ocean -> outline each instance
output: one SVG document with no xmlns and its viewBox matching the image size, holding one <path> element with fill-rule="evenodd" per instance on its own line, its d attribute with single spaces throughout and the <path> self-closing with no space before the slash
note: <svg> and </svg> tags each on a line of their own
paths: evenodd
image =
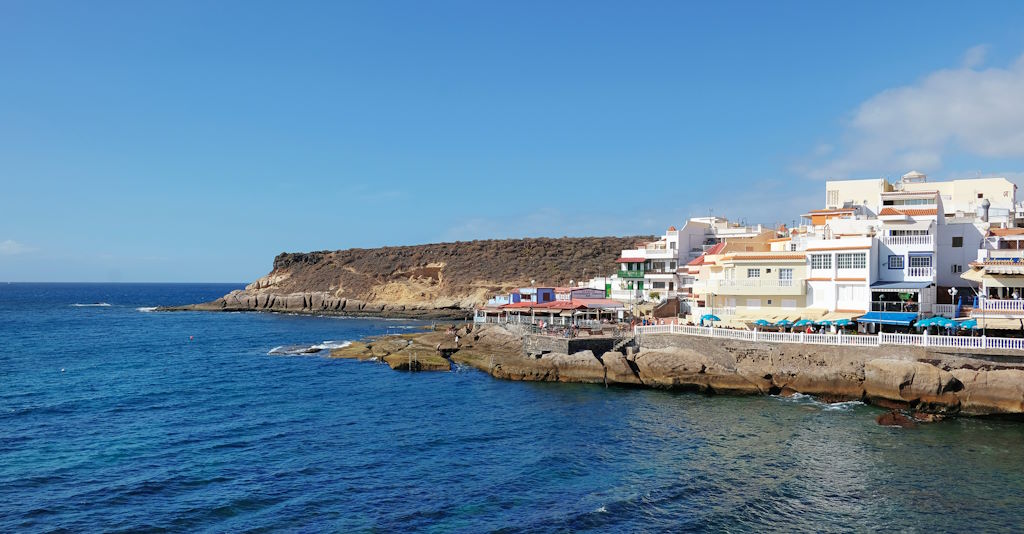
<svg viewBox="0 0 1024 534">
<path fill-rule="evenodd" d="M 1024 522 L 1024 423 L 963 418 L 911 429 L 879 427 L 874 419 L 882 410 L 857 403 L 824 404 L 808 397 L 729 397 L 631 388 L 501 381 L 469 368 L 447 373 L 399 373 L 379 364 L 292 354 L 295 348 L 338 345 L 370 335 L 408 332 L 423 322 L 247 313 L 153 312 L 152 307 L 210 300 L 241 286 L 186 284 L 0 284 L 0 532 L 92 531 L 503 532 L 787 531 L 796 532 L 895 530 L 915 532 L 1019 531 Z"/>
</svg>

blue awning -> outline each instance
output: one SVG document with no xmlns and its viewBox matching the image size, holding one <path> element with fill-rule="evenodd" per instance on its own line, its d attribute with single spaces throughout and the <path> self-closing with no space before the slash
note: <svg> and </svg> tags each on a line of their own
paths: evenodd
<svg viewBox="0 0 1024 534">
<path fill-rule="evenodd" d="M 864 323 L 873 323 L 894 325 L 909 326 L 917 319 L 918 313 L 892 312 L 882 312 L 872 311 L 856 319 L 857 322 Z"/>
<path fill-rule="evenodd" d="M 877 281 L 871 284 L 871 288 L 874 290 L 889 290 L 912 289 L 921 289 L 929 287 L 933 283 L 928 281 L 922 281 L 918 282 L 912 281 Z"/>
</svg>

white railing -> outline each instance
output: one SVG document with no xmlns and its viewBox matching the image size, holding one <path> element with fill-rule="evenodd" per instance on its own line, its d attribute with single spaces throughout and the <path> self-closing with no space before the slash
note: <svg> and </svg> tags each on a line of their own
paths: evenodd
<svg viewBox="0 0 1024 534">
<path fill-rule="evenodd" d="M 736 314 L 736 307 L 700 307 L 692 306 L 690 313 L 698 318 L 702 316 L 709 314 L 721 317 L 730 317 Z"/>
<path fill-rule="evenodd" d="M 1010 300 L 988 299 L 983 299 L 980 304 L 975 310 L 994 311 L 1007 311 L 1020 312 L 1024 311 L 1024 300 Z"/>
<path fill-rule="evenodd" d="M 930 235 L 909 235 L 907 236 L 886 236 L 882 238 L 883 244 L 888 245 L 906 246 L 909 245 L 918 245 L 933 246 L 933 237 Z"/>
<path fill-rule="evenodd" d="M 752 330 L 737 330 L 721 328 L 683 325 L 658 325 L 634 327 L 634 335 L 653 334 L 673 334 L 757 342 L 807 344 L 847 346 L 875 346 L 886 345 L 981 349 L 1024 350 L 1024 338 L 1010 338 L 930 335 L 922 334 L 880 333 L 876 335 L 815 334 L 772 332 Z"/>
<path fill-rule="evenodd" d="M 731 279 L 713 280 L 712 282 L 718 289 L 725 288 L 772 288 L 770 289 L 794 287 L 794 279 L 774 279 L 748 278 L 746 279 Z"/>
<path fill-rule="evenodd" d="M 905 271 L 905 276 L 908 278 L 933 278 L 934 269 L 931 267 L 907 267 Z"/>
<path fill-rule="evenodd" d="M 933 304 L 932 310 L 934 315 L 943 316 L 952 319 L 956 319 L 956 311 L 957 305 L 953 304 Z"/>
</svg>

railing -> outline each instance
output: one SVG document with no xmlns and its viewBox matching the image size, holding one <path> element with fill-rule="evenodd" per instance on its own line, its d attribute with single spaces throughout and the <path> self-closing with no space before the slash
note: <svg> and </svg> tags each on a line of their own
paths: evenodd
<svg viewBox="0 0 1024 534">
<path fill-rule="evenodd" d="M 795 283 L 793 279 L 776 279 L 748 278 L 746 279 L 731 279 L 715 280 L 711 282 L 719 289 L 724 288 L 787 288 L 794 287 Z"/>
<path fill-rule="evenodd" d="M 933 314 L 936 315 L 946 317 L 952 319 L 956 319 L 956 313 L 957 305 L 953 304 L 933 304 Z"/>
<path fill-rule="evenodd" d="M 980 302 L 979 306 L 974 308 L 977 311 L 1003 311 L 1024 312 L 1024 300 L 1010 300 L 988 299 L 984 299 Z"/>
<path fill-rule="evenodd" d="M 617 274 L 619 278 L 627 278 L 642 279 L 644 276 L 644 271 L 637 271 L 619 270 Z"/>
<path fill-rule="evenodd" d="M 930 335 L 922 334 L 880 333 L 876 335 L 816 334 L 768 332 L 753 330 L 737 330 L 709 327 L 682 325 L 658 325 L 634 327 L 634 335 L 657 334 L 673 334 L 756 342 L 806 344 L 846 346 L 875 346 L 886 345 L 981 349 L 1024 350 L 1024 338 L 1010 338 Z"/>
<path fill-rule="evenodd" d="M 921 277 L 926 278 L 932 278 L 934 275 L 934 269 L 931 267 L 907 267 L 905 270 L 905 277 L 910 278 L 917 278 Z"/>
<path fill-rule="evenodd" d="M 697 307 L 695 306 L 691 308 L 690 313 L 694 315 L 699 319 L 701 316 L 709 314 L 721 317 L 730 317 L 736 315 L 736 310 L 735 306 L 727 307 Z"/>
<path fill-rule="evenodd" d="M 886 236 L 882 238 L 882 242 L 886 245 L 895 245 L 899 246 L 918 245 L 933 246 L 933 236 L 929 235 L 908 235 L 906 236 Z"/>
</svg>

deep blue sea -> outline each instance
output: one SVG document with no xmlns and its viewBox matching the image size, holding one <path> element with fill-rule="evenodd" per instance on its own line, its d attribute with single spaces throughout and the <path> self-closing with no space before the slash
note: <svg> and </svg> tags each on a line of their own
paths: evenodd
<svg viewBox="0 0 1024 534">
<path fill-rule="evenodd" d="M 269 353 L 276 347 L 340 343 L 370 335 L 402 332 L 416 322 L 246 313 L 160 313 L 147 307 L 211 300 L 239 285 L 0 284 L 0 531 L 240 531 L 359 532 L 710 531 L 755 532 L 777 530 L 805 532 L 891 530 L 918 532 L 1019 531 L 1024 527 L 1024 424 L 987 420 L 959 420 L 904 430 L 876 426 L 878 409 L 854 403 L 827 405 L 808 398 L 743 398 L 585 385 L 508 382 L 471 370 L 442 373 L 400 373 L 374 363 Z"/>
</svg>

